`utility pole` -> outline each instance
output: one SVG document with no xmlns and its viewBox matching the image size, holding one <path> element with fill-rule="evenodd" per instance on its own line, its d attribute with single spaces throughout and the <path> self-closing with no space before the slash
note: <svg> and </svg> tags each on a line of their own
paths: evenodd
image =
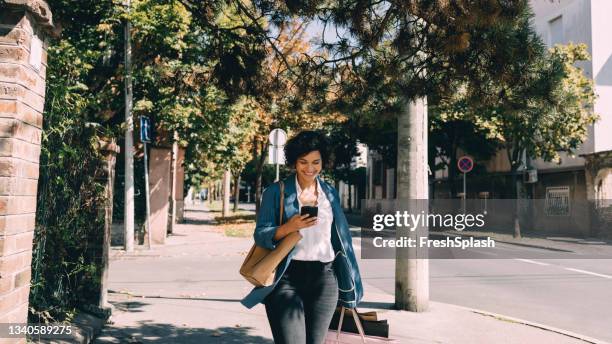
<svg viewBox="0 0 612 344">
<path fill-rule="evenodd" d="M 428 150 L 428 135 L 427 102 L 425 98 L 420 98 L 406 103 L 403 110 L 398 117 L 397 176 L 397 205 L 413 214 L 419 214 L 423 210 L 428 213 L 428 162 L 427 158 Z M 419 237 L 428 237 L 428 227 L 418 227 L 414 232 L 407 227 L 397 227 L 396 232 L 397 238 L 407 237 L 416 239 L 417 246 L 413 248 L 396 248 L 395 292 L 395 305 L 397 309 L 418 312 L 427 311 L 429 299 L 429 265 L 427 247 L 419 247 Z"/>
<path fill-rule="evenodd" d="M 133 96 L 132 92 L 131 39 L 130 35 L 131 29 L 131 24 L 128 18 L 125 23 L 125 121 L 126 125 L 125 140 L 125 178 L 124 183 L 125 187 L 124 208 L 124 247 L 127 252 L 132 252 L 134 249 L 134 164 L 133 157 L 134 153 L 133 138 L 132 100 Z M 128 13 L 130 12 L 131 0 L 126 0 L 126 6 Z"/>
</svg>

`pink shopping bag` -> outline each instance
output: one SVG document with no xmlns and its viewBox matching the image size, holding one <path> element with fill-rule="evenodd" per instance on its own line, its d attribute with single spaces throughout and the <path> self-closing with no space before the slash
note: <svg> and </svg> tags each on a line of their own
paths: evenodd
<svg viewBox="0 0 612 344">
<path fill-rule="evenodd" d="M 342 307 L 341 314 L 339 320 L 339 325 L 337 330 L 329 330 L 326 337 L 325 344 L 364 344 L 387 343 L 394 343 L 399 344 L 399 341 L 394 339 L 372 336 L 366 336 L 357 313 L 351 309 L 349 309 L 351 312 L 359 332 L 359 334 L 350 333 L 341 331 L 344 315 L 346 308 Z"/>
</svg>

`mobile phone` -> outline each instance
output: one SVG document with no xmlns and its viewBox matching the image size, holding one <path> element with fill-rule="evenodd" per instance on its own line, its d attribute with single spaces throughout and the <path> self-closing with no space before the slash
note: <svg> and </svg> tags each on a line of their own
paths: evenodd
<svg viewBox="0 0 612 344">
<path fill-rule="evenodd" d="M 318 214 L 318 207 L 314 206 L 302 206 L 301 208 L 300 215 L 309 215 L 308 218 L 312 217 L 316 217 Z"/>
</svg>

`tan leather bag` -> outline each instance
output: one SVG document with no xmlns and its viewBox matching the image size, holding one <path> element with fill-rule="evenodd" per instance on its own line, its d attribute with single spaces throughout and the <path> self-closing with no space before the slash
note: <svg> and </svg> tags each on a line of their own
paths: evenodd
<svg viewBox="0 0 612 344">
<path fill-rule="evenodd" d="M 240 269 L 240 273 L 244 278 L 257 287 L 269 286 L 273 284 L 277 267 L 299 241 L 302 237 L 299 232 L 293 232 L 282 239 L 275 249 L 271 250 L 258 246 L 254 244 L 247 255 Z M 280 207 L 279 226 L 283 224 L 284 206 L 284 183 L 280 181 Z"/>
</svg>

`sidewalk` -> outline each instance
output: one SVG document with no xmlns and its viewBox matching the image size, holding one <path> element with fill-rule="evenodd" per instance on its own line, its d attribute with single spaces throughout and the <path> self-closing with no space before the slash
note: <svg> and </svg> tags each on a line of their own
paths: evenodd
<svg viewBox="0 0 612 344">
<path fill-rule="evenodd" d="M 249 311 L 238 302 L 250 289 L 250 285 L 241 278 L 237 272 L 245 254 L 252 242 L 250 237 L 225 237 L 211 222 L 212 214 L 200 205 L 185 212 L 188 223 L 176 226 L 176 233 L 168 239 L 166 245 L 128 255 L 116 253 L 111 263 L 110 284 L 113 291 L 108 297 L 115 308 L 111 323 L 104 329 L 95 343 L 273 343 L 263 306 L 259 305 Z M 385 293 L 365 283 L 366 295 L 360 309 L 365 310 L 373 309 L 379 311 L 379 317 L 389 319 L 391 337 L 399 339 L 401 343 L 581 343 L 590 342 L 522 323 L 518 320 L 497 317 L 461 307 L 435 302 L 430 302 L 430 311 L 423 313 L 418 313 L 390 310 L 394 297 Z"/>
<path fill-rule="evenodd" d="M 489 237 L 498 242 L 528 247 L 539 248 L 581 255 L 591 255 L 595 257 L 607 258 L 612 257 L 612 243 L 610 240 L 594 238 L 576 238 L 565 236 L 560 236 L 546 235 L 530 233 L 526 234 L 520 239 L 514 238 L 512 234 L 484 231 L 468 230 L 470 231 L 450 231 L 440 232 L 443 234 L 470 236 L 477 238 L 484 238 Z"/>
</svg>

